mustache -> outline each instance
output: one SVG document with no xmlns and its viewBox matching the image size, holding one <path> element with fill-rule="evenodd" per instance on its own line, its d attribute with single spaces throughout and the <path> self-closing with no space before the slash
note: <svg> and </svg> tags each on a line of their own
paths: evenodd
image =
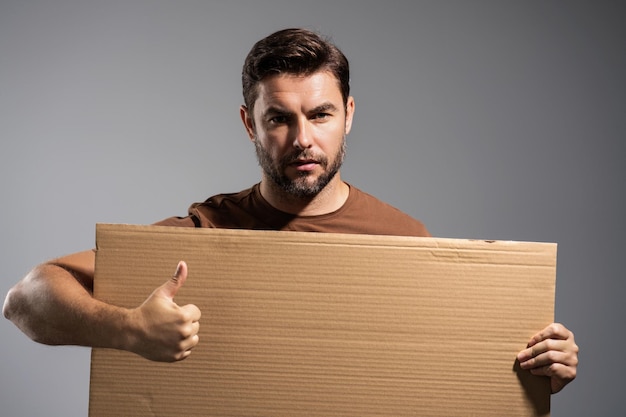
<svg viewBox="0 0 626 417">
<path fill-rule="evenodd" d="M 328 162 L 328 158 L 326 156 L 317 154 L 307 149 L 300 151 L 296 152 L 286 155 L 281 159 L 281 163 L 283 166 L 292 164 L 297 162 L 301 160 L 311 160 L 315 161 L 321 165 L 326 166 Z"/>
</svg>

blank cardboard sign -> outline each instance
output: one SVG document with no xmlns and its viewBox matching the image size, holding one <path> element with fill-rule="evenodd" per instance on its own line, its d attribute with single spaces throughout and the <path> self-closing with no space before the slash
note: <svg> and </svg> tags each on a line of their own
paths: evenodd
<svg viewBox="0 0 626 417">
<path fill-rule="evenodd" d="M 128 308 L 138 306 L 173 273 L 179 259 L 187 261 L 190 275 L 174 300 L 180 305 L 195 303 L 202 311 L 199 343 L 189 358 L 177 363 L 155 363 L 128 352 L 93 348 L 89 416 L 417 416 L 549 416 L 550 381 L 519 369 L 514 359 L 532 335 L 553 321 L 556 262 L 556 244 L 542 243 L 263 231 L 183 228 L 102 224 L 97 226 L 95 297 Z"/>
</svg>

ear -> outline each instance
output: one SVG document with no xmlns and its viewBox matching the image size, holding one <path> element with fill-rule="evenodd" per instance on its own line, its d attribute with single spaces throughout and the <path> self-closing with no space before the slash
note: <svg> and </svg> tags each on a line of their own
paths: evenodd
<svg viewBox="0 0 626 417">
<path fill-rule="evenodd" d="M 254 125 L 253 117 L 248 108 L 243 104 L 240 108 L 240 116 L 246 130 L 251 141 L 254 141 L 256 137 Z"/>
<path fill-rule="evenodd" d="M 354 98 L 351 96 L 349 96 L 346 105 L 346 115 L 345 128 L 345 132 L 346 136 L 350 132 L 352 124 L 355 107 Z"/>
</svg>

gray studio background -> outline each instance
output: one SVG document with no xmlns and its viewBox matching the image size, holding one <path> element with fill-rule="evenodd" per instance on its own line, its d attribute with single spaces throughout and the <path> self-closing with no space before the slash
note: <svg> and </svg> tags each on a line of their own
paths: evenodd
<svg viewBox="0 0 626 417">
<path fill-rule="evenodd" d="M 626 6 L 620 1 L 351 1 L 156 1 L 0 0 L 0 296 L 36 264 L 51 257 L 93 247 L 95 222 L 150 223 L 172 215 L 185 215 L 188 205 L 216 193 L 238 191 L 259 180 L 258 167 L 238 114 L 241 98 L 239 76 L 244 56 L 257 39 L 285 26 L 306 26 L 329 34 L 351 59 L 356 116 L 343 175 L 347 180 L 424 221 L 435 236 L 559 242 L 556 317 L 573 330 L 581 348 L 579 378 L 552 400 L 552 416 L 625 416 L 623 348 L 626 344 L 623 262 L 626 205 L 624 200 L 625 180 Z M 0 415 L 5 416 L 87 416 L 90 349 L 73 347 L 46 347 L 31 341 L 6 320 L 0 319 Z"/>
</svg>

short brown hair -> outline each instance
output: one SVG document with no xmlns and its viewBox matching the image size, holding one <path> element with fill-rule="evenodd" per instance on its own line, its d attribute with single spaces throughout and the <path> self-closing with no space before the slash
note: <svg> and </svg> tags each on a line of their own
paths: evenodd
<svg viewBox="0 0 626 417">
<path fill-rule="evenodd" d="M 316 33 L 306 29 L 292 28 L 278 31 L 258 41 L 252 48 L 245 60 L 242 73 L 242 82 L 244 102 L 251 113 L 258 95 L 257 84 L 267 76 L 280 74 L 309 75 L 322 70 L 328 70 L 337 79 L 344 103 L 346 105 L 350 93 L 349 78 L 349 63 L 344 54 L 333 44 Z"/>
</svg>

